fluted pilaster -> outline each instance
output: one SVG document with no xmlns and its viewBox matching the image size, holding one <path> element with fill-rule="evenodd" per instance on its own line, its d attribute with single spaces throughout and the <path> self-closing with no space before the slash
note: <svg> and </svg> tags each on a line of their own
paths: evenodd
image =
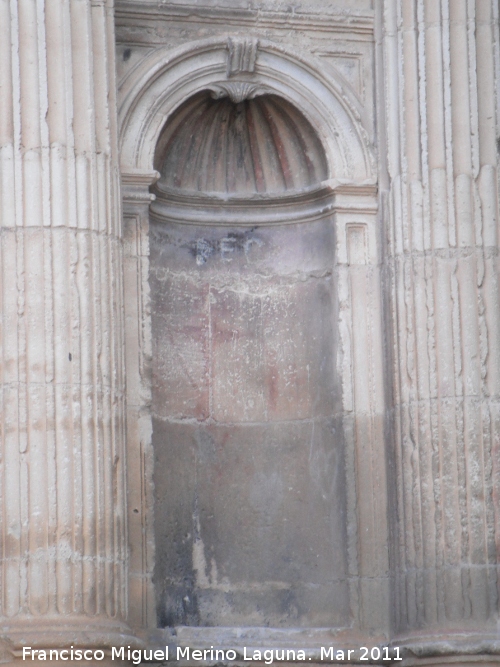
<svg viewBox="0 0 500 667">
<path fill-rule="evenodd" d="M 4 636 L 15 646 L 19 636 L 44 646 L 65 642 L 61 616 L 73 642 L 77 642 L 78 630 L 87 633 L 87 642 L 105 642 L 106 633 L 122 632 L 126 609 L 126 524 L 124 482 L 124 386 L 121 222 L 116 148 L 113 15 L 111 2 L 83 0 L 0 0 L 0 205 L 1 423 L 0 516 L 2 573 L 0 603 Z"/>
<path fill-rule="evenodd" d="M 495 73 L 498 49 L 498 4 L 490 0 L 386 0 L 384 7 L 384 57 L 386 64 L 386 123 L 389 128 L 387 158 L 390 186 L 389 273 L 391 277 L 394 351 L 394 429 L 397 441 L 393 454 L 395 493 L 393 567 L 394 621 L 400 637 L 415 632 L 437 636 L 452 630 L 486 634 L 495 630 L 498 611 L 498 557 L 500 504 L 498 499 L 500 414 L 499 375 L 500 334 L 498 276 L 498 194 L 497 181 Z"/>
</svg>

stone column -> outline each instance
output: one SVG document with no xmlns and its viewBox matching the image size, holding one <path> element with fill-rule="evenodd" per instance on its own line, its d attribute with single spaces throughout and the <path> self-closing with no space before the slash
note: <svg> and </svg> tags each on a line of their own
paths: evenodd
<svg viewBox="0 0 500 667">
<path fill-rule="evenodd" d="M 498 611 L 498 547 L 500 543 L 500 500 L 498 495 L 500 468 L 500 317 L 498 275 L 498 206 L 496 129 L 498 120 L 495 81 L 498 75 L 498 4 L 494 0 L 384 0 L 383 5 L 387 152 L 382 157 L 389 175 L 388 271 L 391 281 L 394 363 L 393 425 L 395 436 L 392 464 L 394 541 L 392 550 L 394 621 L 397 637 L 412 643 L 418 630 L 420 655 L 431 654 L 436 643 L 454 631 L 471 635 L 474 643 L 495 634 Z"/>
<path fill-rule="evenodd" d="M 113 6 L 106 0 L 0 0 L 0 209 L 1 423 L 0 515 L 2 573 L 0 599 L 2 635 L 14 652 L 22 643 L 46 647 L 69 644 L 104 645 L 119 641 L 127 608 L 124 458 L 124 377 L 121 221 L 116 136 Z"/>
</svg>

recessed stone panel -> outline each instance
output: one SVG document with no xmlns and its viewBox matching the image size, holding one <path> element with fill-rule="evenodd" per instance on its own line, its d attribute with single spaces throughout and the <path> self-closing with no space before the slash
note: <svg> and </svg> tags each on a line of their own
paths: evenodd
<svg viewBox="0 0 500 667">
<path fill-rule="evenodd" d="M 155 423 L 156 457 L 155 478 L 158 563 L 157 574 L 165 618 L 177 614 L 179 610 L 171 601 L 178 590 L 185 586 L 184 596 L 196 601 L 196 614 L 201 625 L 215 622 L 228 625 L 271 622 L 276 625 L 325 625 L 347 621 L 346 547 L 343 462 L 343 448 L 340 425 L 330 418 L 310 422 L 257 425 L 202 425 Z M 176 624 L 186 622 L 188 611 L 175 618 Z"/>
<path fill-rule="evenodd" d="M 155 220 L 151 226 L 151 280 L 153 315 L 153 389 L 157 557 L 156 576 L 160 622 L 164 624 L 313 626 L 346 624 L 348 615 L 344 465 L 344 451 L 335 364 L 337 346 L 333 264 L 334 228 L 331 219 L 316 222 L 272 227 L 234 228 L 167 224 Z"/>
</svg>

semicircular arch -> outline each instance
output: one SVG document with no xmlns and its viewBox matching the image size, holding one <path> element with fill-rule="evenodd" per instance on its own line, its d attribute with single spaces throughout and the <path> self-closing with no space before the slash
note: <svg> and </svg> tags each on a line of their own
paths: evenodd
<svg viewBox="0 0 500 667">
<path fill-rule="evenodd" d="M 251 71 L 228 72 L 231 37 L 201 40 L 173 50 L 157 50 L 140 62 L 122 83 L 119 93 L 120 156 L 122 173 L 139 172 L 152 172 L 156 147 L 162 130 L 170 117 L 188 98 L 203 90 L 213 90 L 224 86 L 236 91 L 251 88 L 281 96 L 300 111 L 316 130 L 325 150 L 330 178 L 354 182 L 374 181 L 375 163 L 360 102 L 334 76 L 324 77 L 311 58 L 293 53 L 267 40 L 253 40 L 256 50 L 255 60 Z M 236 38 L 242 49 L 246 48 L 244 40 Z"/>
</svg>

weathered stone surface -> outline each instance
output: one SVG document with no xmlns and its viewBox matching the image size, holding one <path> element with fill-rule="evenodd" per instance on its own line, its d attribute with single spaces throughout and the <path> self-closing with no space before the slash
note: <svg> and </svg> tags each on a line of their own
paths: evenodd
<svg viewBox="0 0 500 667">
<path fill-rule="evenodd" d="M 153 329 L 159 332 L 159 337 L 154 338 L 153 359 L 153 408 L 154 414 L 164 418 L 171 417 L 181 419 L 191 418 L 203 420 L 209 417 L 210 411 L 210 294 L 210 287 L 208 283 L 200 283 L 197 279 L 184 274 L 170 276 L 153 265 L 154 277 L 151 281 L 153 296 Z"/>
<path fill-rule="evenodd" d="M 498 16 L 494 3 L 480 1 L 473 6 L 461 1 L 441 3 L 390 3 L 386 13 L 386 49 L 404 62 L 404 77 L 391 77 L 387 95 L 388 125 L 398 112 L 400 133 L 388 133 L 392 239 L 388 246 L 388 267 L 395 290 L 393 305 L 396 374 L 394 448 L 397 494 L 391 515 L 399 546 L 393 559 L 396 632 L 405 637 L 425 633 L 446 641 L 451 628 L 478 634 L 496 632 L 498 616 L 497 544 L 498 540 L 496 482 L 498 459 L 496 413 L 497 392 L 487 378 L 498 377 L 496 354 L 500 332 L 489 295 L 498 293 L 498 274 L 486 268 L 498 251 L 497 231 L 490 237 L 488 230 L 492 219 L 498 220 L 498 189 L 491 183 L 496 203 L 491 209 L 484 196 L 483 177 L 496 169 L 497 155 L 493 153 L 494 121 L 487 92 L 493 84 L 492 44 L 497 40 Z M 470 31 L 472 23 L 477 27 L 475 39 Z"/>
<path fill-rule="evenodd" d="M 204 625 L 321 625 L 348 622 L 345 522 L 345 481 L 342 434 L 338 388 L 336 401 L 333 269 L 334 229 L 331 220 L 286 227 L 229 230 L 158 223 L 152 224 L 151 278 L 153 321 L 153 442 L 155 449 L 155 521 L 157 536 L 157 579 L 161 624 L 194 623 Z M 192 396 L 204 407 L 196 410 L 188 399 Z"/>
<path fill-rule="evenodd" d="M 346 660 L 359 663 L 361 646 L 397 645 L 406 666 L 499 664 L 500 320 L 498 230 L 498 145 L 499 9 L 496 0 L 175 0 L 11 1 L 0 6 L 0 662 L 20 661 L 23 644 L 41 648 L 150 644 L 208 647 L 306 648 L 309 665 L 322 663 L 321 645 L 355 652 Z"/>
<path fill-rule="evenodd" d="M 331 277 L 325 280 L 314 278 L 302 282 L 282 285 L 275 279 L 259 284 L 261 292 L 254 293 L 249 286 L 211 290 L 212 344 L 212 384 L 213 416 L 216 421 L 263 421 L 300 420 L 331 414 L 333 406 L 334 347 L 331 340 L 332 302 Z"/>
<path fill-rule="evenodd" d="M 108 3 L 22 2 L 0 4 L 0 320 L 1 324 L 0 395 L 0 544 L 1 574 L 0 602 L 2 661 L 8 661 L 25 645 L 51 647 L 69 644 L 107 647 L 123 638 L 133 639 L 127 626 L 127 550 L 125 468 L 125 400 L 124 396 L 122 258 L 114 67 L 114 32 L 112 8 Z"/>
<path fill-rule="evenodd" d="M 159 590 L 159 612 L 164 624 L 307 626 L 346 625 L 349 615 L 346 575 L 346 555 L 343 465 L 343 445 L 338 422 L 323 419 L 310 423 L 190 425 L 154 420 L 157 553 L 157 579 Z"/>
</svg>

